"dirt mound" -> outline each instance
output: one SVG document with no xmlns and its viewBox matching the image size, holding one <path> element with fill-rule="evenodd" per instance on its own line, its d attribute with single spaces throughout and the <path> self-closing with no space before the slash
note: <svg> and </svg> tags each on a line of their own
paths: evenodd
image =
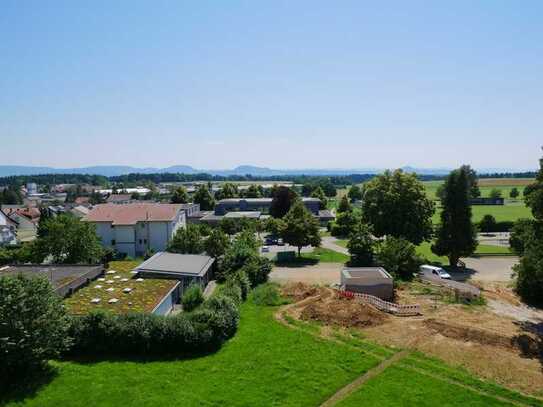
<svg viewBox="0 0 543 407">
<path fill-rule="evenodd" d="M 507 348 L 514 348 L 513 341 L 511 337 L 501 335 L 488 331 L 465 326 L 455 325 L 445 322 L 432 319 L 424 320 L 424 324 L 433 331 L 447 337 L 468 342 L 475 342 L 484 345 L 497 346 Z"/>
<path fill-rule="evenodd" d="M 300 301 L 306 298 L 317 295 L 319 292 L 319 288 L 315 286 L 311 286 L 300 282 L 296 283 L 289 283 L 282 287 L 282 293 L 283 295 L 292 299 L 296 302 Z"/>
<path fill-rule="evenodd" d="M 338 325 L 344 327 L 365 327 L 376 326 L 382 324 L 388 319 L 388 315 L 385 314 L 368 305 L 360 303 L 352 299 L 340 298 L 337 297 L 327 301 L 318 301 L 307 306 L 301 311 L 300 318 L 303 320 L 312 320 L 321 322 L 331 325 Z"/>
</svg>

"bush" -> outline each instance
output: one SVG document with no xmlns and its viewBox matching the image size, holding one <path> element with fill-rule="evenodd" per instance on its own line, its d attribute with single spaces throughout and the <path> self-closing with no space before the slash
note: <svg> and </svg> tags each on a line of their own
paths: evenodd
<svg viewBox="0 0 543 407">
<path fill-rule="evenodd" d="M 197 353 L 215 349 L 235 333 L 239 320 L 239 312 L 232 299 L 223 295 L 217 295 L 206 301 L 192 313 L 182 313 L 172 316 L 163 316 L 140 313 L 117 315 L 101 311 L 97 311 L 81 317 L 73 317 L 69 333 L 75 342 L 71 352 L 75 355 L 127 355 L 148 354 L 152 355 L 185 354 Z"/>
<path fill-rule="evenodd" d="M 255 287 L 266 282 L 267 282 L 269 274 L 272 270 L 272 263 L 267 259 L 259 256 L 255 256 L 251 258 L 247 261 L 247 263 L 240 269 L 245 273 L 248 278 L 250 282 L 251 287 Z"/>
<path fill-rule="evenodd" d="M 351 258 L 351 264 L 354 266 L 371 266 L 373 262 L 374 249 L 373 251 L 374 243 L 370 229 L 366 224 L 359 224 L 351 234 L 347 245 Z"/>
<path fill-rule="evenodd" d="M 408 280 L 412 279 L 414 273 L 416 273 L 422 261 L 417 255 L 415 246 L 406 240 L 401 238 L 388 237 L 385 241 L 380 244 L 377 256 L 379 264 L 385 268 L 391 274 L 398 278 Z"/>
<path fill-rule="evenodd" d="M 510 221 L 506 221 L 496 222 L 495 218 L 491 215 L 486 214 L 479 223 L 479 230 L 484 233 L 508 232 L 513 228 L 514 222 Z"/>
<path fill-rule="evenodd" d="M 201 304 L 204 302 L 204 298 L 201 287 L 197 285 L 192 285 L 186 289 L 184 293 L 182 298 L 182 302 L 183 310 L 187 312 L 191 312 Z"/>
<path fill-rule="evenodd" d="M 0 279 L 0 376 L 5 380 L 14 380 L 35 370 L 45 367 L 49 359 L 57 357 L 70 346 L 71 342 L 67 334 L 69 327 L 69 319 L 66 314 L 61 300 L 55 293 L 47 280 L 39 278 L 15 277 L 7 276 Z"/>
<path fill-rule="evenodd" d="M 242 303 L 242 291 L 238 283 L 232 279 L 228 279 L 225 283 L 217 288 L 216 295 L 220 295 L 228 297 L 233 300 L 234 303 L 238 306 Z"/>
<path fill-rule="evenodd" d="M 531 305 L 539 306 L 543 306 L 543 241 L 540 240 L 536 242 L 530 242 L 524 249 L 523 254 L 518 265 L 514 266 L 514 270 L 517 278 L 516 285 L 516 290 L 524 301 Z"/>
<path fill-rule="evenodd" d="M 246 300 L 249 292 L 251 289 L 251 283 L 247 275 L 244 270 L 240 270 L 237 272 L 231 277 L 233 281 L 235 281 L 240 288 L 242 300 Z"/>
<path fill-rule="evenodd" d="M 271 283 L 267 283 L 258 286 L 254 289 L 253 294 L 253 300 L 257 305 L 276 306 L 284 304 L 286 302 L 281 296 L 277 284 Z"/>
</svg>

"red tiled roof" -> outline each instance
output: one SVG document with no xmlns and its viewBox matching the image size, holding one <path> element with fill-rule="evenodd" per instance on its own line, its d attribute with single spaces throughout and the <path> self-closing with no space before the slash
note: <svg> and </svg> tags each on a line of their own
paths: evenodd
<svg viewBox="0 0 543 407">
<path fill-rule="evenodd" d="M 95 206 L 84 219 L 91 222 L 112 222 L 113 225 L 131 225 L 141 221 L 172 221 L 181 209 L 182 205 L 178 204 L 162 204 L 154 203 L 150 204 L 140 203 L 132 204 L 100 204 Z"/>
<path fill-rule="evenodd" d="M 34 207 L 29 207 L 27 208 L 7 208 L 3 209 L 4 213 L 9 216 L 15 213 L 21 216 L 24 216 L 29 219 L 33 221 L 37 220 L 39 219 L 41 214 L 39 210 L 40 209 L 38 209 Z"/>
</svg>

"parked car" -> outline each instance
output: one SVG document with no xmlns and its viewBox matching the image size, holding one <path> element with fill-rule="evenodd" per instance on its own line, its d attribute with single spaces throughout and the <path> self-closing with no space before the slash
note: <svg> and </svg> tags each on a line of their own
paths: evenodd
<svg viewBox="0 0 543 407">
<path fill-rule="evenodd" d="M 263 246 L 261 250 L 262 253 L 266 253 L 270 252 L 270 248 L 267 246 Z"/>
<path fill-rule="evenodd" d="M 443 268 L 435 266 L 429 265 L 421 265 L 419 269 L 421 274 L 430 274 L 439 278 L 444 279 L 451 279 L 451 277 Z"/>
<path fill-rule="evenodd" d="M 282 246 L 286 245 L 285 244 L 283 240 L 283 238 L 282 240 L 281 238 L 277 240 L 277 245 Z"/>
<path fill-rule="evenodd" d="M 267 237 L 265 241 L 266 245 L 276 245 L 278 241 L 278 239 L 270 237 Z"/>
</svg>

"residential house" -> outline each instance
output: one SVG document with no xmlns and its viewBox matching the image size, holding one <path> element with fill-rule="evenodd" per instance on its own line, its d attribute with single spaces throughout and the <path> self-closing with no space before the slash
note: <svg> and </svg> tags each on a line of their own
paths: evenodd
<svg viewBox="0 0 543 407">
<path fill-rule="evenodd" d="M 0 210 L 0 246 L 15 244 L 17 243 L 16 231 L 18 226 L 16 222 L 11 219 L 5 214 Z"/>
<path fill-rule="evenodd" d="M 24 242 L 34 240 L 36 237 L 40 216 L 41 215 L 39 209 L 32 207 L 15 208 L 3 207 L 2 212 L 10 219 L 17 224 L 17 238 L 20 242 Z"/>
<path fill-rule="evenodd" d="M 131 257 L 141 256 L 150 250 L 155 251 L 164 251 L 167 247 L 168 243 L 178 229 L 186 226 L 186 214 L 182 206 L 178 204 L 134 203 L 121 205 L 108 203 L 94 206 L 83 220 L 95 224 L 97 233 L 101 240 L 103 245 Z"/>
</svg>

